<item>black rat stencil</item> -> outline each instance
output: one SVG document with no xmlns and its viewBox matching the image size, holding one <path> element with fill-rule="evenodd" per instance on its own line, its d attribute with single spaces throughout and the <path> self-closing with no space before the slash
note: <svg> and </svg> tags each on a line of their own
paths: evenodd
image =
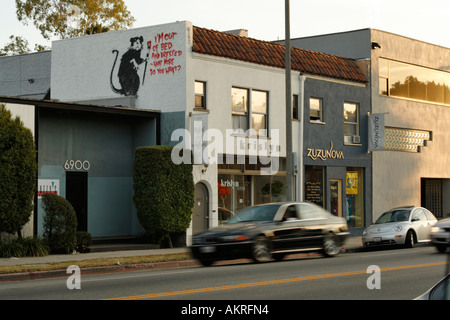
<svg viewBox="0 0 450 320">
<path fill-rule="evenodd" d="M 113 92 L 127 96 L 133 95 L 137 95 L 140 84 L 140 78 L 138 72 L 140 65 L 148 60 L 148 56 L 144 59 L 141 58 L 141 53 L 143 46 L 143 36 L 135 37 L 130 39 L 131 44 L 127 52 L 122 55 L 118 72 L 119 82 L 122 88 L 116 88 L 113 83 L 113 75 L 119 53 L 117 49 L 111 52 L 116 55 L 111 72 L 110 82 Z M 148 46 L 150 51 L 150 43 L 149 41 Z"/>
</svg>

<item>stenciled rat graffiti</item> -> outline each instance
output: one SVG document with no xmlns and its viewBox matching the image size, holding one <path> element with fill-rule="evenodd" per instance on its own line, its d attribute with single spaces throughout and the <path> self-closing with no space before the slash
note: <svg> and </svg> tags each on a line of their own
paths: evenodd
<svg viewBox="0 0 450 320">
<path fill-rule="evenodd" d="M 151 46 L 151 41 L 147 43 L 148 52 L 145 58 L 141 58 L 144 40 L 142 36 L 134 37 L 129 40 L 131 44 L 127 51 L 122 55 L 117 75 L 121 88 L 117 88 L 114 84 L 114 72 L 119 54 L 118 50 L 115 49 L 111 52 L 116 55 L 111 72 L 110 83 L 113 92 L 127 96 L 137 95 L 140 85 L 141 80 L 138 72 L 141 64 L 145 62 L 143 80 L 144 82 L 145 72 L 147 68 L 147 64 Z"/>
</svg>

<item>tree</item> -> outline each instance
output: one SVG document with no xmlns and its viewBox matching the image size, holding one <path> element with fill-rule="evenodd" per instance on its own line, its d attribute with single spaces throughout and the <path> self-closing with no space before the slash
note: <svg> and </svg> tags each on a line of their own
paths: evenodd
<svg viewBox="0 0 450 320">
<path fill-rule="evenodd" d="M 154 146 L 152 147 L 141 147 L 136 149 L 133 173 L 134 187 L 134 193 L 133 200 L 137 210 L 137 216 L 142 227 L 148 231 L 152 231 L 161 236 L 161 241 L 168 237 L 172 245 L 171 236 L 183 236 L 191 221 L 192 210 L 194 203 L 194 187 L 192 169 L 192 165 L 183 163 L 178 165 L 173 163 L 171 159 L 171 155 L 173 147 L 167 146 Z"/>
<path fill-rule="evenodd" d="M 10 42 L 6 44 L 3 48 L 0 49 L 0 56 L 5 56 L 30 53 L 31 51 L 29 47 L 29 42 L 25 39 L 23 37 L 11 35 L 9 38 Z M 47 50 L 49 49 L 41 45 L 35 44 L 34 52 L 42 51 Z"/>
<path fill-rule="evenodd" d="M 32 133 L 29 129 L 25 128 L 19 117 L 13 118 L 11 113 L 4 105 L 0 105 L 0 213 L 0 232 L 17 233 L 21 237 L 20 231 L 29 220 L 33 209 L 33 200 L 35 192 L 37 168 L 36 155 L 36 151 Z"/>
<path fill-rule="evenodd" d="M 126 6 L 123 0 L 16 0 L 16 12 L 18 20 L 23 22 L 27 26 L 30 19 L 45 39 L 49 39 L 53 36 L 62 39 L 76 37 L 97 32 L 121 30 L 131 27 L 135 20 Z"/>
</svg>

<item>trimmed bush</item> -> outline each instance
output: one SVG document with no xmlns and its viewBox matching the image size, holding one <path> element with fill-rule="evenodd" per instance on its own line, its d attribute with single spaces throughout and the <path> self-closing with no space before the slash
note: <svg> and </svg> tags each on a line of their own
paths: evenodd
<svg viewBox="0 0 450 320">
<path fill-rule="evenodd" d="M 90 246 L 92 243 L 92 237 L 91 233 L 82 231 L 78 231 L 76 234 L 77 246 L 76 251 L 82 253 L 86 253 L 90 252 Z"/>
<path fill-rule="evenodd" d="M 194 203 L 194 187 L 192 169 L 192 165 L 183 163 L 177 165 L 172 162 L 171 155 L 173 147 L 169 146 L 153 146 L 136 148 L 133 173 L 134 185 L 134 193 L 133 200 L 137 210 L 137 216 L 140 223 L 145 230 L 151 231 L 160 236 L 161 240 L 168 237 L 169 242 L 169 246 L 173 246 L 170 235 L 178 235 L 185 232 L 189 225 L 191 220 L 192 210 Z"/>
<path fill-rule="evenodd" d="M 29 220 L 33 209 L 33 200 L 35 192 L 37 167 L 35 146 L 32 133 L 29 129 L 25 128 L 19 117 L 13 118 L 11 113 L 4 105 L 0 104 L 0 212 L 0 233 L 3 232 L 21 235 L 20 231 Z"/>
<path fill-rule="evenodd" d="M 43 236 L 49 247 L 51 253 L 71 253 L 76 249 L 77 245 L 76 232 L 77 234 L 77 220 L 76 213 L 69 201 L 58 195 L 46 193 L 42 197 L 42 202 L 45 213 L 44 218 L 44 234 Z"/>
</svg>

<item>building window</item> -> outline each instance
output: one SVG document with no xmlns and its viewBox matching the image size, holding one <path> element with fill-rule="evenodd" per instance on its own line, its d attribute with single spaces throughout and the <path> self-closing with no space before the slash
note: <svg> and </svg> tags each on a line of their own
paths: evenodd
<svg viewBox="0 0 450 320">
<path fill-rule="evenodd" d="M 320 98 L 310 98 L 310 121 L 315 122 L 322 122 L 322 99 Z"/>
<path fill-rule="evenodd" d="M 267 114 L 268 96 L 268 92 L 262 91 L 252 90 L 251 101 L 251 112 L 252 126 L 253 134 L 265 136 L 267 135 Z"/>
<path fill-rule="evenodd" d="M 293 119 L 299 120 L 299 113 L 298 115 L 299 109 L 298 111 L 299 106 L 298 101 L 299 103 L 299 96 L 297 95 L 293 95 L 293 105 L 292 103 L 293 109 L 293 116 L 292 114 Z"/>
<path fill-rule="evenodd" d="M 391 96 L 435 103 L 450 105 L 450 72 L 432 69 L 400 62 L 379 58 L 379 80 L 380 86 L 379 93 L 382 95 Z"/>
<path fill-rule="evenodd" d="M 240 88 L 232 88 L 232 115 L 233 129 L 241 129 L 244 131 L 248 131 L 248 96 L 249 90 Z"/>
<path fill-rule="evenodd" d="M 344 103 L 344 142 L 347 143 L 360 144 L 359 129 L 359 105 L 355 103 Z"/>
<path fill-rule="evenodd" d="M 206 109 L 206 82 L 196 81 L 195 82 L 195 108 L 199 108 Z"/>
</svg>

